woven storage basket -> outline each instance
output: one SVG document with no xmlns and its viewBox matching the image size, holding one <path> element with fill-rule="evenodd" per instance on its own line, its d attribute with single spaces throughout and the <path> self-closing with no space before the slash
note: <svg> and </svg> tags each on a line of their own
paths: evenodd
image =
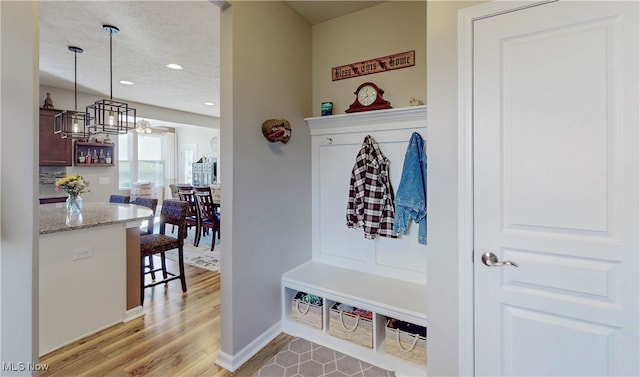
<svg viewBox="0 0 640 377">
<path fill-rule="evenodd" d="M 358 316 L 352 316 L 332 307 L 330 311 L 330 318 L 329 331 L 330 335 L 352 342 L 364 347 L 373 348 L 373 326 L 371 320 Z"/>
<path fill-rule="evenodd" d="M 310 326 L 317 329 L 323 329 L 323 307 L 320 305 L 314 305 L 308 302 L 304 302 L 299 299 L 293 298 L 292 301 L 292 310 L 291 308 L 292 319 L 297 322 Z"/>
<path fill-rule="evenodd" d="M 386 352 L 392 355 L 415 363 L 426 364 L 427 360 L 426 351 L 426 338 L 418 334 L 414 334 L 390 327 L 388 322 L 385 331 L 386 339 L 385 348 Z"/>
</svg>

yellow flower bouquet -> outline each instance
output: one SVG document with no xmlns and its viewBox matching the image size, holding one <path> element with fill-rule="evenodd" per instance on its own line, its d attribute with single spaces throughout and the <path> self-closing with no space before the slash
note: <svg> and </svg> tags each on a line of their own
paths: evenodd
<svg viewBox="0 0 640 377">
<path fill-rule="evenodd" d="M 75 175 L 57 179 L 55 182 L 56 186 L 55 190 L 58 192 L 66 192 L 69 196 L 76 197 L 85 192 L 89 192 L 89 181 L 84 180 L 84 178 L 80 175 Z"/>
<path fill-rule="evenodd" d="M 79 194 L 86 192 L 89 192 L 89 181 L 87 181 L 80 175 L 73 176 L 69 176 L 55 180 L 56 188 L 54 189 L 58 192 L 65 192 L 68 196 L 66 203 L 66 207 L 68 211 L 73 213 L 75 212 L 79 213 L 83 205 L 83 201 Z"/>
</svg>

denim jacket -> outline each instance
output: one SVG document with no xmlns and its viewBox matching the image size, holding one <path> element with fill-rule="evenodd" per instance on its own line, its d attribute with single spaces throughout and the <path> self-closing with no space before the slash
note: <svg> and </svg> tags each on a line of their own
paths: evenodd
<svg viewBox="0 0 640 377">
<path fill-rule="evenodd" d="M 405 236 L 409 224 L 412 219 L 419 224 L 418 242 L 421 244 L 427 244 L 427 220 L 426 216 L 427 194 L 427 175 L 426 156 L 424 150 L 424 143 L 422 138 L 419 133 L 414 132 L 411 137 L 406 151 L 401 180 L 395 198 L 395 215 L 393 231 Z"/>
</svg>

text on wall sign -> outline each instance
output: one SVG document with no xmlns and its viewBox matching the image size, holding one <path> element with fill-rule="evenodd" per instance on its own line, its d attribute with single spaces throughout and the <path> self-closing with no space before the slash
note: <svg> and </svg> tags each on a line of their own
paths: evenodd
<svg viewBox="0 0 640 377">
<path fill-rule="evenodd" d="M 336 67 L 332 67 L 332 81 L 334 81 L 356 77 L 382 72 L 415 66 L 415 50 L 405 52 L 368 60 Z"/>
</svg>

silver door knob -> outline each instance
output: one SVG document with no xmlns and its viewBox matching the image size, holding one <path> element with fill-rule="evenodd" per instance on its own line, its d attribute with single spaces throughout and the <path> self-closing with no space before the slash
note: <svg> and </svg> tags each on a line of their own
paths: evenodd
<svg viewBox="0 0 640 377">
<path fill-rule="evenodd" d="M 519 266 L 515 263 L 510 261 L 499 261 L 497 257 L 494 253 L 488 252 L 487 252 L 482 255 L 481 259 L 484 265 L 491 267 L 502 266 L 508 265 L 510 266 L 517 267 Z"/>
</svg>

